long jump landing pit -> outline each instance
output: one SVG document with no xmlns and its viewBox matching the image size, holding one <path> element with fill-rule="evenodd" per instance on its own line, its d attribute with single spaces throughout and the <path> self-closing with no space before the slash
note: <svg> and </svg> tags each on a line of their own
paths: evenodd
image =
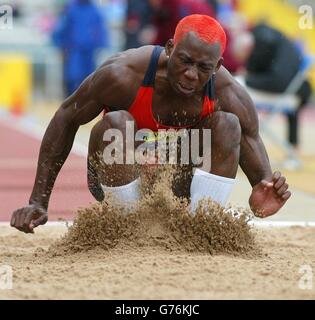
<svg viewBox="0 0 315 320">
<path fill-rule="evenodd" d="M 131 248 L 117 247 L 108 251 L 97 249 L 91 251 L 55 257 L 44 256 L 43 251 L 65 232 L 65 227 L 49 226 L 38 229 L 35 235 L 27 236 L 6 227 L 1 227 L 0 254 L 1 263 L 12 265 L 13 271 L 13 290 L 0 290 L 0 299 L 315 299 L 315 289 L 303 290 L 298 286 L 303 275 L 300 271 L 303 265 L 315 265 L 315 256 L 314 249 L 315 235 L 314 228 L 297 227 L 263 230 L 258 231 L 257 242 L 262 246 L 264 256 L 256 258 L 247 258 L 224 255 L 214 255 L 176 251 L 172 252 L 160 247 Z"/>
<path fill-rule="evenodd" d="M 194 217 L 179 217 L 180 212 L 170 206 L 159 209 L 152 207 L 151 214 L 146 211 L 140 222 L 134 214 L 126 216 L 118 215 L 103 205 L 95 205 L 91 208 L 83 209 L 69 230 L 62 223 L 39 227 L 34 235 L 25 235 L 6 226 L 0 226 L 0 263 L 11 266 L 13 271 L 13 288 L 9 290 L 0 290 L 0 299 L 204 299 L 315 299 L 315 289 L 312 283 L 313 278 L 312 269 L 315 265 L 315 231 L 313 227 L 254 228 L 248 225 L 247 221 L 238 222 L 230 216 L 223 217 L 223 225 L 209 215 L 207 219 L 201 214 Z M 162 218 L 165 213 L 169 214 L 169 220 Z"/>
</svg>

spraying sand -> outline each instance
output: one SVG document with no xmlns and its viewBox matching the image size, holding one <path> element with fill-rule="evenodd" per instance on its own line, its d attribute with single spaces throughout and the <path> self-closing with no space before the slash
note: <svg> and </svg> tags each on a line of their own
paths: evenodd
<svg viewBox="0 0 315 320">
<path fill-rule="evenodd" d="M 12 290 L 0 290 L 0 299 L 12 298 L 17 299 L 195 299 L 233 299 L 237 298 L 274 299 L 306 299 L 315 298 L 315 288 L 303 291 L 299 285 L 301 277 L 300 269 L 304 264 L 315 268 L 315 233 L 313 228 L 295 228 L 264 230 L 253 230 L 247 223 L 250 217 L 247 211 L 232 209 L 238 216 L 233 215 L 214 203 L 206 202 L 200 205 L 195 215 L 190 215 L 188 201 L 174 197 L 171 191 L 169 171 L 158 172 L 158 177 L 153 184 L 143 183 L 145 195 L 138 205 L 127 213 L 123 207 L 108 198 L 106 203 L 98 204 L 80 210 L 74 223 L 69 229 L 65 227 L 39 227 L 34 235 L 27 235 L 7 227 L 0 227 L 0 264 L 12 265 L 14 276 Z"/>
<path fill-rule="evenodd" d="M 173 251 L 184 250 L 190 252 L 202 253 L 257 254 L 258 250 L 255 245 L 254 234 L 247 223 L 251 216 L 245 210 L 238 212 L 239 217 L 235 217 L 217 204 L 207 200 L 199 205 L 195 215 L 191 214 L 189 206 L 186 200 L 175 197 L 171 189 L 172 179 L 175 173 L 172 168 L 158 172 L 151 186 L 147 181 L 143 182 L 142 186 L 144 193 L 142 199 L 131 209 L 127 209 L 122 205 L 113 200 L 110 195 L 106 195 L 106 202 L 80 210 L 74 224 L 65 236 L 51 248 L 50 252 L 54 255 L 61 255 L 73 252 L 90 250 L 99 247 L 107 250 L 118 245 L 137 248 L 158 246 Z M 150 190 L 146 189 L 150 185 Z"/>
</svg>

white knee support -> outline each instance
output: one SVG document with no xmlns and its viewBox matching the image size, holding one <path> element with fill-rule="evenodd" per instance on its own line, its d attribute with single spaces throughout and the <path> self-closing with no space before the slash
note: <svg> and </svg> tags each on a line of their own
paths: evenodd
<svg viewBox="0 0 315 320">
<path fill-rule="evenodd" d="M 119 186 L 113 187 L 109 187 L 102 184 L 101 183 L 102 190 L 103 188 L 104 193 L 111 193 L 120 203 L 125 204 L 128 206 L 131 205 L 140 199 L 140 178 L 139 178 L 135 180 L 126 185 Z"/>
<path fill-rule="evenodd" d="M 235 179 L 229 178 L 224 177 L 208 173 L 197 168 L 192 180 L 190 189 L 191 197 L 191 208 L 193 212 L 196 208 L 198 203 L 201 199 L 210 198 L 214 201 L 218 203 L 222 206 L 225 206 L 228 199 L 232 191 L 233 187 L 235 183 Z"/>
</svg>

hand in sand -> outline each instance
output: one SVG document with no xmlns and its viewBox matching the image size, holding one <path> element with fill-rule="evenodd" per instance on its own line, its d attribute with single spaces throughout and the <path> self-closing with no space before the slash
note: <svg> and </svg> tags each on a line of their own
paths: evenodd
<svg viewBox="0 0 315 320">
<path fill-rule="evenodd" d="M 12 215 L 10 225 L 25 233 L 34 233 L 34 228 L 40 225 L 41 225 L 45 224 L 48 220 L 47 210 L 40 206 L 32 204 L 14 211 Z"/>
<path fill-rule="evenodd" d="M 263 180 L 259 183 L 253 187 L 252 193 L 249 200 L 250 208 L 254 212 L 255 216 L 263 218 L 270 216 L 276 213 L 286 202 L 290 198 L 291 192 L 287 190 L 289 186 L 286 182 L 286 177 L 282 176 L 280 172 L 277 171 L 273 173 L 271 181 Z"/>
</svg>

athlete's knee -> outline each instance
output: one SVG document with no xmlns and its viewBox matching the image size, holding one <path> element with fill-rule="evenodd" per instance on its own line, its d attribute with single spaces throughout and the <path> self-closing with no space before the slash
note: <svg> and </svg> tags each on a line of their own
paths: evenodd
<svg viewBox="0 0 315 320">
<path fill-rule="evenodd" d="M 241 138 L 241 128 L 240 124 L 239 119 L 235 114 L 219 111 L 214 114 L 213 125 L 213 134 L 218 137 L 223 145 L 227 143 L 229 145 L 239 145 Z"/>
<path fill-rule="evenodd" d="M 92 159 L 88 159 L 87 165 L 88 163 L 87 172 L 87 178 L 88 188 L 90 192 L 97 201 L 101 202 L 104 198 L 104 193 L 101 187 L 98 176 L 97 171 L 95 168 L 95 163 L 93 164 L 91 163 Z"/>
<path fill-rule="evenodd" d="M 124 136 L 125 134 L 127 121 L 131 121 L 134 126 L 134 130 L 137 130 L 137 127 L 133 117 L 129 112 L 122 110 L 120 111 L 115 111 L 107 113 L 102 119 L 95 124 L 91 131 L 89 145 L 89 149 L 91 152 L 95 152 L 95 148 L 99 148 L 101 141 L 103 141 L 103 137 L 106 130 L 113 129 L 117 129 L 121 131 Z"/>
<path fill-rule="evenodd" d="M 103 118 L 103 122 L 107 124 L 110 128 L 118 128 L 116 129 L 124 128 L 126 127 L 127 121 L 132 122 L 135 126 L 135 121 L 133 117 L 130 112 L 123 110 L 119 110 L 121 111 L 115 111 L 107 113 Z"/>
</svg>

